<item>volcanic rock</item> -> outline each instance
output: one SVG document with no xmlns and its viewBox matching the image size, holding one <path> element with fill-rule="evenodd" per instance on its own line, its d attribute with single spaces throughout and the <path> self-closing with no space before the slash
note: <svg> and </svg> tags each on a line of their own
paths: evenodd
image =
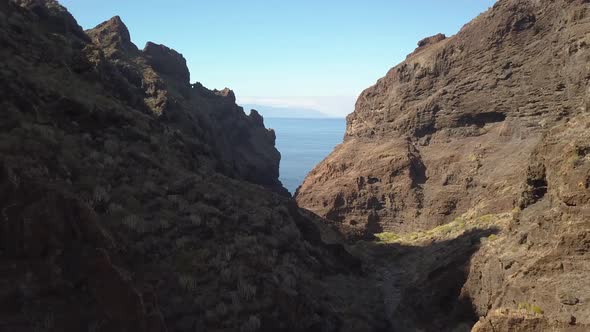
<svg viewBox="0 0 590 332">
<path fill-rule="evenodd" d="M 124 52 L 132 52 L 137 50 L 137 47 L 132 43 L 129 31 L 127 27 L 123 22 L 119 16 L 116 16 L 100 24 L 93 29 L 88 31 L 87 33 L 91 38 L 94 44 L 98 45 L 103 49 L 111 49 L 120 50 Z"/>
<path fill-rule="evenodd" d="M 297 201 L 303 207 L 353 228 L 359 236 L 369 236 L 380 231 L 405 232 L 428 229 L 451 221 L 471 209 L 477 208 L 481 215 L 509 211 L 517 202 L 531 153 L 549 127 L 584 111 L 589 71 L 588 65 L 588 7 L 585 1 L 498 1 L 494 7 L 465 26 L 457 35 L 444 39 L 439 35 L 420 41 L 421 46 L 403 62 L 389 71 L 386 76 L 360 95 L 354 112 L 347 117 L 347 126 L 344 142 L 311 172 L 297 192 Z"/>
<path fill-rule="evenodd" d="M 295 195 L 301 206 L 329 219 L 351 238 L 379 238 L 381 242 L 402 243 L 419 241 L 429 255 L 414 257 L 415 253 L 397 258 L 401 271 L 388 291 L 395 300 L 392 323 L 424 311 L 429 318 L 431 309 L 457 316 L 455 323 L 480 318 L 472 331 L 584 331 L 590 329 L 589 247 L 590 210 L 588 113 L 590 90 L 590 3 L 586 1 L 550 1 L 500 0 L 492 8 L 464 26 L 458 34 L 449 38 L 426 39 L 415 52 L 360 95 L 354 112 L 348 116 L 345 140 L 310 173 Z M 474 229 L 489 229 L 492 223 L 495 234 L 484 234 L 469 246 L 460 249 L 455 240 L 441 243 L 440 235 L 454 237 Z M 398 326 L 400 330 L 424 329 L 433 331 L 446 329 L 435 316 L 424 326 L 418 317 L 412 324 Z M 471 250 L 472 256 L 439 267 L 429 259 L 457 259 Z M 447 296 L 428 297 L 448 289 Z"/>
<path fill-rule="evenodd" d="M 439 42 L 445 39 L 446 39 L 446 35 L 440 33 L 433 36 L 427 37 L 423 39 L 418 42 L 418 46 L 419 48 L 438 43 Z"/>
<path fill-rule="evenodd" d="M 184 83 L 184 84 L 188 84 L 190 79 L 189 71 L 186 64 L 186 61 L 182 55 L 175 51 L 163 45 L 155 44 L 149 41 L 144 48 L 143 53 L 147 56 L 149 64 L 159 73 L 165 75 L 169 75 L 174 79 Z"/>
</svg>

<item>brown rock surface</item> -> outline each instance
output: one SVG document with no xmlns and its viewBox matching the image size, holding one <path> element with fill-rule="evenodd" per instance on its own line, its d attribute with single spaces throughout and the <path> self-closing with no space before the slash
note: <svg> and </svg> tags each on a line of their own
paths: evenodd
<svg viewBox="0 0 590 332">
<path fill-rule="evenodd" d="M 503 310 L 499 310 L 492 313 L 489 317 L 482 321 L 477 323 L 472 330 L 472 332 L 492 332 L 496 331 L 511 332 L 525 332 L 548 331 L 577 332 L 583 332 L 588 330 L 588 326 L 581 326 L 574 323 L 562 323 L 548 320 L 540 315 L 522 310 L 515 311 Z"/>
<path fill-rule="evenodd" d="M 590 331 L 589 276 L 590 170 L 588 163 L 590 79 L 590 3 L 586 1 L 550 1 L 500 0 L 494 7 L 465 26 L 456 36 L 426 42 L 358 98 L 355 112 L 347 117 L 347 132 L 343 143 L 310 173 L 296 195 L 299 205 L 330 219 L 351 237 L 371 237 L 375 232 L 384 243 L 420 243 L 406 254 L 390 259 L 400 265 L 395 279 L 409 280 L 384 290 L 397 300 L 391 323 L 400 330 L 452 330 L 443 318 L 431 312 L 467 315 L 457 330 L 468 330 L 472 317 L 482 317 L 472 331 Z M 456 240 L 441 242 L 440 235 L 487 227 L 487 219 L 504 221 L 493 223 L 499 233 L 483 236 L 479 245 L 476 241 L 462 248 Z M 411 316 L 424 311 L 430 324 Z M 459 260 L 471 250 L 474 256 Z M 442 289 L 456 289 L 444 296 Z"/>
<path fill-rule="evenodd" d="M 297 193 L 296 198 L 300 206 L 356 229 L 355 235 L 369 235 L 380 231 L 407 232 L 427 229 L 451 221 L 472 208 L 477 208 L 481 214 L 509 211 L 520 195 L 520 187 L 531 154 L 546 130 L 556 123 L 586 110 L 584 100 L 590 71 L 588 67 L 590 17 L 587 1 L 512 1 L 504 0 L 463 27 L 457 35 L 444 39 L 440 36 L 426 39 L 406 60 L 389 71 L 386 76 L 360 95 L 354 112 L 347 117 L 347 127 L 344 142 L 309 174 Z"/>
<path fill-rule="evenodd" d="M 439 34 L 434 35 L 423 39 L 418 42 L 418 50 L 419 48 L 434 44 L 435 44 L 446 39 L 446 36 L 443 34 L 439 33 Z"/>
<path fill-rule="evenodd" d="M 463 288 L 463 296 L 470 298 L 479 315 L 484 315 L 491 309 L 527 309 L 541 313 L 544 319 L 566 325 L 573 321 L 578 330 L 590 329 L 590 246 L 590 192 L 588 184 L 590 177 L 590 161 L 587 156 L 590 146 L 590 118 L 585 114 L 573 118 L 567 122 L 556 126 L 550 130 L 534 151 L 528 173 L 528 183 L 525 187 L 522 203 L 523 209 L 508 227 L 504 235 L 498 238 L 493 245 L 484 246 L 472 260 L 468 279 Z M 540 177 L 537 169 L 543 170 Z"/>
</svg>

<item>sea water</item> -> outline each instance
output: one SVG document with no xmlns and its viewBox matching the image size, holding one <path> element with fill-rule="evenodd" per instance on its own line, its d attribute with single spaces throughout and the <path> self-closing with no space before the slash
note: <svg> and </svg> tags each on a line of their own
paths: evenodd
<svg viewBox="0 0 590 332">
<path fill-rule="evenodd" d="M 345 118 L 339 118 L 311 119 L 299 118 L 264 118 L 265 127 L 274 129 L 276 134 L 276 147 L 281 152 L 280 173 L 280 179 L 284 186 L 293 194 L 297 188 L 303 181 L 306 175 L 333 150 L 334 147 L 342 142 L 345 129 Z"/>
</svg>

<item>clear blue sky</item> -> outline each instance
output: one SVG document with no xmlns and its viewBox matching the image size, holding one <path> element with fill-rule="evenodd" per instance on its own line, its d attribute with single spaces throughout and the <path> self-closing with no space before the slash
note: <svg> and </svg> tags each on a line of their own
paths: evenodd
<svg viewBox="0 0 590 332">
<path fill-rule="evenodd" d="M 342 106 L 324 111 L 344 114 L 351 111 L 354 98 L 365 88 L 370 86 L 414 49 L 419 39 L 440 32 L 450 35 L 454 34 L 466 23 L 493 4 L 495 0 L 354 0 L 228 0 L 222 1 L 156 0 L 61 0 L 64 4 L 86 30 L 118 14 L 128 26 L 133 40 L 141 49 L 147 40 L 163 44 L 178 50 L 187 58 L 192 81 L 198 81 L 210 88 L 230 87 L 246 102 L 252 103 L 261 100 L 283 100 L 290 105 L 314 106 L 312 100 L 332 100 L 342 98 Z"/>
</svg>

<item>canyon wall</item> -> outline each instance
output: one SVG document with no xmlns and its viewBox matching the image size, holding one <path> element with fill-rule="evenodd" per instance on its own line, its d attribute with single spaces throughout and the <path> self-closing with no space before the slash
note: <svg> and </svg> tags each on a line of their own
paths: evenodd
<svg viewBox="0 0 590 332">
<path fill-rule="evenodd" d="M 355 111 L 348 116 L 344 142 L 309 174 L 297 192 L 296 199 L 301 206 L 342 224 L 350 234 L 361 237 L 385 231 L 404 233 L 431 228 L 451 221 L 473 208 L 483 215 L 510 210 L 517 205 L 530 156 L 547 129 L 560 122 L 587 111 L 585 101 L 589 74 L 588 3 L 584 1 L 524 1 L 499 1 L 492 8 L 464 26 L 458 34 L 448 38 L 438 35 L 420 41 L 417 49 L 373 86 L 365 90 L 357 100 Z"/>
<path fill-rule="evenodd" d="M 439 312 L 457 313 L 448 301 L 456 297 L 480 319 L 472 331 L 586 331 L 590 325 L 589 257 L 590 203 L 589 115 L 590 109 L 590 2 L 583 0 L 546 1 L 542 0 L 500 0 L 491 8 L 463 27 L 457 35 L 447 38 L 440 34 L 420 41 L 417 49 L 359 97 L 354 112 L 348 116 L 345 140 L 310 173 L 295 195 L 299 205 L 329 219 L 351 239 L 372 239 L 376 233 L 380 242 L 398 244 L 410 243 L 430 254 L 397 259 L 407 284 L 393 315 L 399 319 L 419 315 L 411 307 L 427 312 L 440 304 Z M 474 254 L 459 263 L 451 259 L 467 254 L 468 249 L 441 239 L 472 233 L 475 229 L 495 231 L 471 242 Z M 427 297 L 453 287 L 461 288 L 440 302 Z M 416 324 L 406 327 L 408 332 L 420 324 L 420 317 L 415 317 Z M 428 323 L 423 329 L 435 331 Z M 400 295 L 400 288 L 389 292 Z"/>
</svg>

